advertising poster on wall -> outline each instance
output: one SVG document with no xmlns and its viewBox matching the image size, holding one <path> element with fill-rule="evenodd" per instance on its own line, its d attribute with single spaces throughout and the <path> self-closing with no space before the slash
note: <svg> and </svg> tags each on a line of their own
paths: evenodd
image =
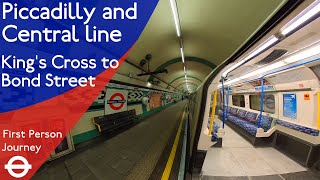
<svg viewBox="0 0 320 180">
<path fill-rule="evenodd" d="M 294 94 L 283 94 L 283 116 L 286 117 L 294 119 L 298 118 L 297 117 L 297 106 L 296 95 Z"/>
<path fill-rule="evenodd" d="M 161 106 L 162 104 L 162 94 L 158 93 L 154 93 L 150 95 L 150 99 L 149 108 L 151 110 Z"/>
<path fill-rule="evenodd" d="M 172 95 L 170 94 L 166 94 L 165 97 L 165 104 L 168 104 L 172 102 Z"/>
<path fill-rule="evenodd" d="M 127 111 L 127 102 L 128 92 L 127 90 L 111 89 L 107 89 L 106 93 L 105 102 L 105 114 L 111 114 L 124 111 Z"/>
</svg>

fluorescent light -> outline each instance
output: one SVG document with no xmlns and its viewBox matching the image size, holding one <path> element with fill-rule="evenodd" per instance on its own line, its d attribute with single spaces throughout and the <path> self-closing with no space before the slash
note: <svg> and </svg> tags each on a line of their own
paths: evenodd
<svg viewBox="0 0 320 180">
<path fill-rule="evenodd" d="M 318 13 L 320 12 L 320 0 L 317 0 L 309 6 L 303 11 L 299 14 L 286 25 L 284 27 L 281 31 L 282 34 L 285 35 L 286 35 L 293 31 L 301 25 L 313 17 Z"/>
<path fill-rule="evenodd" d="M 264 73 L 269 71 L 274 70 L 281 67 L 286 65 L 286 63 L 282 61 L 280 61 L 275 63 L 264 67 L 256 70 L 247 74 L 244 75 L 238 78 L 233 79 L 228 81 L 223 84 L 225 85 L 229 85 L 231 84 L 239 81 L 242 80 L 258 75 L 260 75 Z M 219 87 L 223 86 L 221 85 L 221 84 L 217 86 Z"/>
<path fill-rule="evenodd" d="M 179 37 L 181 36 L 180 29 L 179 19 L 176 5 L 176 1 L 174 0 L 170 0 L 170 3 L 174 19 L 176 30 L 178 38 Z"/>
<path fill-rule="evenodd" d="M 288 64 L 293 63 L 312 56 L 316 55 L 320 53 L 320 44 L 317 45 L 309 48 L 308 48 L 297 53 L 296 54 L 284 59 L 283 61 L 280 61 L 270 65 L 264 67 L 244 75 L 238 78 L 225 82 L 225 85 L 228 85 L 238 81 L 242 80 L 258 75 L 260 75 L 266 72 L 271 71 L 284 66 Z M 217 87 L 221 87 L 222 86 L 221 84 Z"/>
<path fill-rule="evenodd" d="M 182 61 L 184 63 L 185 62 L 183 49 L 182 46 L 180 49 Z"/>
<path fill-rule="evenodd" d="M 277 41 L 278 41 L 278 38 L 274 36 L 272 36 L 269 38 L 254 50 L 243 60 L 245 61 L 250 60 L 252 58 L 263 51 L 269 47 Z"/>
<path fill-rule="evenodd" d="M 286 65 L 286 63 L 282 61 L 277 62 L 275 63 L 264 67 L 249 73 L 245 75 L 240 77 L 242 79 L 246 79 L 250 77 L 256 76 L 257 75 L 261 75 L 263 73 L 273 70 Z"/>
<path fill-rule="evenodd" d="M 184 67 L 183 66 L 184 72 L 186 76 L 186 70 L 185 66 Z"/>
<path fill-rule="evenodd" d="M 151 87 L 153 85 L 149 82 L 147 82 L 147 87 Z"/>
<path fill-rule="evenodd" d="M 228 80 L 225 84 L 224 82 L 224 85 L 228 85 L 241 80 L 240 78 L 235 78 L 237 79 L 233 79 L 229 81 Z"/>
<path fill-rule="evenodd" d="M 185 75 L 185 79 L 187 79 L 186 73 Z"/>
<path fill-rule="evenodd" d="M 228 73 L 232 71 L 243 64 L 244 62 L 244 60 L 243 60 L 241 61 L 240 61 L 234 65 L 232 66 L 228 69 L 222 74 L 222 77 L 226 77 Z"/>
<path fill-rule="evenodd" d="M 320 53 L 320 43 L 319 45 L 312 47 L 297 53 L 297 54 L 291 56 L 285 59 L 284 62 L 290 64 L 288 63 L 293 63 L 303 59 L 308 58 L 315 55 Z"/>
<path fill-rule="evenodd" d="M 250 51 L 249 55 L 242 60 L 237 63 L 236 64 L 232 66 L 228 69 L 222 74 L 222 77 L 226 77 L 230 72 L 242 65 L 252 58 L 254 57 L 268 48 L 272 45 L 279 40 L 278 38 L 273 35 L 265 41 L 259 46 L 251 52 Z"/>
</svg>

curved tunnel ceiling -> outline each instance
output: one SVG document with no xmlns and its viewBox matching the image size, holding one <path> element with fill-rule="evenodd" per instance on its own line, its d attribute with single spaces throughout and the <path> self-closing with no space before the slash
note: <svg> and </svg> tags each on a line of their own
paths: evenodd
<svg viewBox="0 0 320 180">
<path fill-rule="evenodd" d="M 185 76 L 180 76 L 176 78 L 170 82 L 168 84 L 167 88 L 171 85 L 173 84 L 171 83 L 175 83 L 173 82 L 180 80 L 178 81 L 184 80 L 185 82 Z M 201 85 L 202 81 L 202 80 L 196 77 L 194 77 L 189 75 L 187 79 L 190 80 L 197 80 Z"/>
<path fill-rule="evenodd" d="M 177 81 L 172 84 L 174 87 L 177 87 L 181 84 L 186 82 L 185 79 L 180 79 L 182 80 Z M 192 83 L 198 86 L 201 84 L 199 81 L 191 79 L 186 80 L 189 82 L 187 83 Z"/>
<path fill-rule="evenodd" d="M 280 8 L 288 1 L 284 0 L 238 0 L 192 0 L 188 1 L 180 0 L 176 0 L 179 15 L 186 62 L 187 76 L 194 77 L 203 81 L 211 71 L 235 52 L 243 44 Z M 170 0 L 160 0 L 146 27 L 130 53 L 128 58 L 137 64 L 144 58 L 146 54 L 152 54 L 152 58 L 150 62 L 150 71 L 165 68 L 170 72 L 166 73 L 157 75 L 167 83 L 176 88 L 178 84 L 172 81 L 180 77 L 184 76 L 183 67 L 181 60 L 180 47 L 170 6 Z M 153 80 L 153 76 L 149 76 L 148 81 Z M 201 84 L 197 80 L 194 86 Z"/>
</svg>

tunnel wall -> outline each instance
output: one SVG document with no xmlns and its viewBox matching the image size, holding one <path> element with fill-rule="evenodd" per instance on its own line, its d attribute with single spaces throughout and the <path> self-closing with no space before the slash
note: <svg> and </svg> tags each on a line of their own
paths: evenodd
<svg viewBox="0 0 320 180">
<path fill-rule="evenodd" d="M 118 93 L 122 93 L 125 98 L 125 104 L 122 109 L 117 112 L 128 110 L 135 109 L 136 113 L 138 116 L 140 121 L 149 116 L 181 100 L 181 94 L 169 92 L 167 91 L 144 88 L 114 83 L 109 83 L 93 103 L 87 111 L 78 122 L 72 129 L 70 133 L 73 138 L 74 144 L 78 144 L 85 141 L 92 139 L 100 135 L 96 128 L 91 120 L 94 117 L 115 113 L 118 111 L 111 110 L 107 102 L 107 106 L 104 100 L 108 100 L 112 94 Z M 145 103 L 142 102 L 145 101 Z"/>
</svg>

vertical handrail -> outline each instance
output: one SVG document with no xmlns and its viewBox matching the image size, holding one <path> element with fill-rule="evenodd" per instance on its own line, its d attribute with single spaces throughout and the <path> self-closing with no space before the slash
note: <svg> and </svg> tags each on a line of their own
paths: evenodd
<svg viewBox="0 0 320 180">
<path fill-rule="evenodd" d="M 260 109 L 260 114 L 258 122 L 258 128 L 262 127 L 261 126 L 262 120 L 262 115 L 264 103 L 264 77 L 262 77 L 261 80 L 261 94 Z"/>
<path fill-rule="evenodd" d="M 217 91 L 214 91 L 214 96 L 212 106 L 211 119 L 210 119 L 209 134 L 207 135 L 211 135 L 214 122 L 215 112 L 216 108 L 217 96 Z"/>
<path fill-rule="evenodd" d="M 318 130 L 320 130 L 320 92 L 317 92 L 317 98 L 318 106 L 317 110 L 318 114 L 318 118 L 317 121 L 318 119 L 317 126 Z"/>
<path fill-rule="evenodd" d="M 226 105 L 226 115 L 228 115 L 229 99 L 230 93 L 230 86 L 228 86 L 227 91 L 227 98 L 226 102 L 227 100 Z"/>
<path fill-rule="evenodd" d="M 225 94 L 224 90 L 225 92 L 224 87 L 224 80 L 222 77 L 221 81 L 222 85 L 222 101 L 223 115 L 222 128 L 224 129 L 225 120 L 226 116 L 225 118 L 226 115 L 225 106 L 225 97 L 224 94 Z"/>
</svg>

